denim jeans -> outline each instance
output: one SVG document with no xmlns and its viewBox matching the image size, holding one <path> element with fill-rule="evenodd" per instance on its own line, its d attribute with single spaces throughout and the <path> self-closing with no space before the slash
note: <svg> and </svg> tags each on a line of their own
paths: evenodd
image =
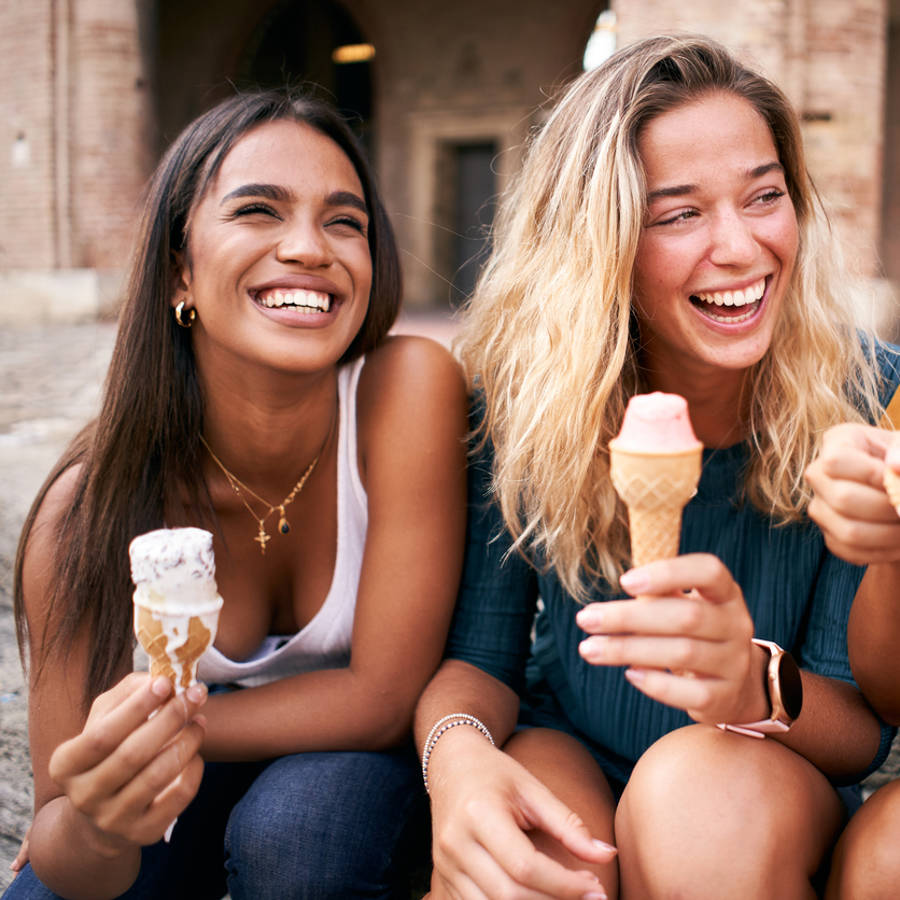
<svg viewBox="0 0 900 900">
<path fill-rule="evenodd" d="M 426 801 L 412 749 L 392 752 L 327 752 L 296 754 L 265 763 L 208 763 L 197 796 L 179 818 L 169 843 L 159 842 L 143 849 L 140 876 L 121 897 L 128 900 L 219 900 L 227 891 L 233 900 L 312 900 L 364 898 L 409 898 L 413 873 L 422 876 L 429 852 Z M 50 900 L 59 896 L 46 889 L 27 865 L 3 894 L 3 900 Z"/>
</svg>

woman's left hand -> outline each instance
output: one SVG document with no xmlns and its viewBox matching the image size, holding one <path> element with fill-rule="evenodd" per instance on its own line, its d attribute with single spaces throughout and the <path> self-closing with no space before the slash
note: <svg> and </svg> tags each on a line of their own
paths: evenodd
<svg viewBox="0 0 900 900">
<path fill-rule="evenodd" d="M 765 653 L 751 643 L 754 627 L 740 588 L 721 560 L 711 554 L 691 554 L 655 562 L 626 572 L 621 579 L 622 588 L 639 599 L 598 602 L 586 606 L 575 615 L 578 625 L 590 635 L 578 645 L 582 658 L 594 665 L 627 666 L 625 677 L 647 696 L 674 707 L 684 709 L 695 721 L 705 723 L 755 721 L 768 715 L 768 700 L 763 693 Z"/>
<path fill-rule="evenodd" d="M 864 424 L 844 423 L 828 429 L 824 434 L 819 454 L 807 468 L 805 477 L 815 494 L 808 507 L 809 515 L 821 529 L 830 550 L 843 559 L 859 565 L 900 562 L 900 511 L 891 505 L 883 485 L 884 471 L 887 466 L 900 475 L 900 434 Z"/>
</svg>

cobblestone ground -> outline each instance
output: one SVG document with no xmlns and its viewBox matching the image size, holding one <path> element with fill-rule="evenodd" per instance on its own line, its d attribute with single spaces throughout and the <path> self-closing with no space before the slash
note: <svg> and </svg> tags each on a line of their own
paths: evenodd
<svg viewBox="0 0 900 900">
<path fill-rule="evenodd" d="M 27 697 L 16 647 L 12 611 L 12 565 L 20 528 L 34 495 L 67 442 L 96 410 L 116 328 L 106 322 L 62 327 L 18 328 L 0 333 L 0 742 L 0 888 L 5 888 L 13 876 L 7 867 L 14 857 L 31 815 L 32 793 L 26 726 Z"/>
<path fill-rule="evenodd" d="M 0 332 L 0 892 L 13 880 L 8 867 L 16 853 L 31 817 L 32 783 L 27 738 L 27 698 L 16 646 L 12 609 L 12 567 L 21 524 L 42 481 L 71 437 L 96 412 L 115 334 L 115 325 L 107 321 L 75 325 L 9 329 Z M 399 321 L 396 331 L 427 334 L 447 344 L 453 332 L 453 325 L 444 317 L 408 317 Z"/>
</svg>

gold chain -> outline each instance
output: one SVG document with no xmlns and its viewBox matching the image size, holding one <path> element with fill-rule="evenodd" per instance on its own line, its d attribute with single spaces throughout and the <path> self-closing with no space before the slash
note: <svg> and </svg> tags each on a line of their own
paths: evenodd
<svg viewBox="0 0 900 900">
<path fill-rule="evenodd" d="M 233 474 L 216 455 L 201 433 L 200 440 L 223 473 L 232 489 L 257 523 L 259 530 L 254 539 L 260 546 L 261 554 L 265 556 L 266 544 L 272 537 L 265 531 L 265 522 L 276 509 L 280 512 L 278 531 L 282 534 L 289 534 L 290 524 L 287 519 L 285 509 L 295 498 L 303 488 L 307 480 L 312 473 L 332 433 L 336 416 L 335 416 L 320 450 L 289 493 L 280 504 L 271 504 L 257 494 Z M 245 492 L 259 502 L 268 507 L 267 511 L 260 517 L 247 500 L 243 492 Z"/>
</svg>

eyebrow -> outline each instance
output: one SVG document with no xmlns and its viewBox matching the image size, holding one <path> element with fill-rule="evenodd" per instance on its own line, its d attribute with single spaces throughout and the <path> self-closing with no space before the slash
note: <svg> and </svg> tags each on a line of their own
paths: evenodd
<svg viewBox="0 0 900 900">
<path fill-rule="evenodd" d="M 295 198 L 293 192 L 279 185 L 263 183 L 249 183 L 236 188 L 224 196 L 220 205 L 232 200 L 247 197 L 261 197 L 278 202 L 289 202 Z M 356 194 L 350 191 L 338 190 L 327 195 L 325 199 L 326 204 L 332 206 L 350 206 L 368 215 L 368 208 L 364 200 Z"/>
<path fill-rule="evenodd" d="M 683 196 L 699 190 L 699 186 L 695 184 L 685 184 L 661 188 L 647 193 L 647 203 L 649 204 L 658 199 Z M 772 162 L 747 170 L 746 175 L 747 180 L 752 180 L 763 176 L 773 171 L 785 172 L 783 166 L 777 162 Z"/>
<path fill-rule="evenodd" d="M 250 196 L 261 197 L 275 201 L 286 202 L 293 198 L 293 193 L 278 185 L 257 183 L 251 183 L 239 186 L 224 196 L 221 202 L 223 204 L 228 201 Z"/>
</svg>

